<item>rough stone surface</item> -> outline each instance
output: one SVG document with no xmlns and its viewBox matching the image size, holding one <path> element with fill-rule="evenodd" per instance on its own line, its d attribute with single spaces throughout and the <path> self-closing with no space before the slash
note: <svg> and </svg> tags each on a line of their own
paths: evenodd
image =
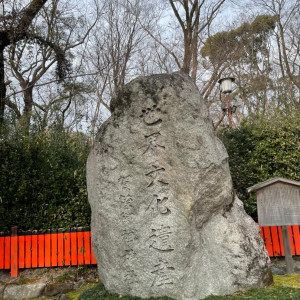
<svg viewBox="0 0 300 300">
<path fill-rule="evenodd" d="M 5 289 L 5 285 L 4 285 L 0 283 L 0 299 L 3 299 L 4 289 Z"/>
<path fill-rule="evenodd" d="M 73 290 L 73 283 L 55 283 L 51 284 L 47 284 L 46 288 L 45 289 L 45 295 L 50 296 L 54 296 L 63 293 Z"/>
<path fill-rule="evenodd" d="M 285 275 L 286 273 L 286 272 L 283 268 L 279 268 L 273 267 L 271 268 L 273 275 Z"/>
<path fill-rule="evenodd" d="M 5 287 L 4 294 L 4 299 L 8 298 L 9 299 L 14 299 L 18 300 L 34 298 L 39 297 L 41 296 L 45 288 L 46 284 L 44 283 L 38 283 L 34 284 L 14 285 L 9 285 Z"/>
<path fill-rule="evenodd" d="M 88 284 L 87 283 L 84 279 L 80 279 L 79 281 L 74 284 L 74 289 L 79 289 L 83 286 Z"/>
<path fill-rule="evenodd" d="M 272 276 L 269 267 L 269 258 L 259 234 L 259 228 L 245 212 L 241 201 L 234 196 L 228 162 L 228 155 L 223 145 L 215 135 L 208 112 L 194 83 L 188 76 L 178 72 L 170 75 L 164 74 L 138 78 L 129 83 L 111 103 L 112 115 L 101 127 L 97 135 L 94 147 L 89 156 L 87 166 L 88 196 L 92 211 L 92 238 L 94 253 L 98 263 L 99 276 L 108 291 L 121 294 L 128 294 L 142 297 L 167 296 L 177 299 L 200 299 L 212 294 L 223 295 L 253 287 L 262 287 L 272 283 Z"/>
</svg>

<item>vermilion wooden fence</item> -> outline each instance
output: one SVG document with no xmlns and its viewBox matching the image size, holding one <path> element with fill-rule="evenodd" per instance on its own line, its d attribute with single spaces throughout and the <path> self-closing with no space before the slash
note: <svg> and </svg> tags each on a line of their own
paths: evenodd
<svg viewBox="0 0 300 300">
<path fill-rule="evenodd" d="M 277 256 L 284 256 L 284 249 L 283 245 L 281 229 L 280 226 L 271 226 L 269 227 L 260 227 L 261 235 L 264 240 L 266 247 L 267 250 L 270 257 Z M 299 228 L 298 224 L 293 226 L 288 226 L 290 236 L 292 255 L 300 255 L 300 237 Z"/>
<path fill-rule="evenodd" d="M 42 232 L 33 231 L 25 232 L 17 232 L 17 228 L 13 227 L 11 233 L 0 233 L 0 269 L 10 269 L 12 278 L 18 276 L 19 269 L 27 268 L 50 267 L 88 265 L 96 264 L 97 263 L 94 257 L 91 242 L 91 234 L 89 228 L 75 228 L 65 231 L 62 230 Z M 268 253 L 270 257 L 277 256 L 284 256 L 284 252 L 281 232 L 281 228 L 276 226 L 270 227 L 260 227 L 261 235 L 265 243 Z M 300 255 L 300 238 L 299 225 L 295 226 L 289 226 L 290 237 L 291 243 L 292 255 Z"/>
<path fill-rule="evenodd" d="M 0 233 L 0 269 L 11 269 L 11 276 L 14 277 L 18 276 L 19 269 L 27 268 L 48 267 L 71 266 L 96 264 L 91 244 L 91 233 L 89 228 L 73 228 L 67 231 L 57 230 L 43 232 L 31 231 L 17 233 L 16 227 L 14 227 L 10 235 L 7 233 Z"/>
</svg>

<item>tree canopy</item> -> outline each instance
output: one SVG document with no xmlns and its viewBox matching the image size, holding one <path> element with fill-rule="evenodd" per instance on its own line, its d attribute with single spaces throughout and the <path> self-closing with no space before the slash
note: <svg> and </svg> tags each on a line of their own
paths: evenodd
<svg viewBox="0 0 300 300">
<path fill-rule="evenodd" d="M 15 222 L 24 229 L 42 227 L 43 210 L 49 215 L 45 227 L 62 227 L 88 224 L 89 214 L 85 184 L 85 160 L 99 127 L 110 116 L 110 101 L 129 81 L 138 76 L 182 70 L 191 76 L 197 86 L 208 108 L 214 128 L 224 141 L 228 150 L 234 184 L 248 211 L 255 217 L 254 201 L 245 193 L 245 188 L 269 177 L 278 175 L 299 180 L 299 152 L 300 70 L 300 20 L 299 0 L 284 0 L 268 1 L 260 0 L 239 2 L 228 0 L 84 0 L 1 0 L 0 5 L 0 221 L 0 228 L 9 228 Z M 231 128 L 226 110 L 227 99 L 220 92 L 218 80 L 229 76 L 235 77 L 235 86 L 228 102 L 236 107 Z"/>
</svg>

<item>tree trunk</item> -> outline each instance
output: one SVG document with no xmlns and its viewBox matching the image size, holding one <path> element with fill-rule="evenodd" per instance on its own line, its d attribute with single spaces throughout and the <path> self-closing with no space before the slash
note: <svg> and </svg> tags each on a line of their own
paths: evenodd
<svg viewBox="0 0 300 300">
<path fill-rule="evenodd" d="M 199 8 L 197 5 L 196 12 L 196 17 L 194 26 L 193 30 L 192 43 L 191 47 L 192 49 L 192 64 L 191 69 L 192 67 L 192 72 L 191 76 L 194 81 L 196 82 L 198 67 L 198 38 L 199 22 L 199 18 L 198 16 L 199 12 Z"/>
<path fill-rule="evenodd" d="M 4 121 L 4 120 L 5 100 L 6 96 L 5 73 L 4 75 L 4 49 L 2 46 L 0 49 L 0 131 L 1 133 Z"/>
<path fill-rule="evenodd" d="M 191 47 L 192 39 L 190 35 L 190 32 L 186 31 L 184 34 L 184 56 L 183 60 L 182 71 L 189 75 L 191 67 L 192 55 L 192 51 Z"/>
<path fill-rule="evenodd" d="M 300 83 L 297 75 L 296 77 L 292 72 L 289 64 L 287 50 L 285 42 L 284 31 L 283 25 L 282 24 L 280 19 L 279 17 L 278 24 L 281 41 L 282 49 L 283 60 L 285 64 L 286 70 L 286 72 L 289 78 L 294 84 L 299 90 L 300 88 Z"/>
<path fill-rule="evenodd" d="M 30 87 L 26 87 L 23 92 L 24 98 L 24 104 L 25 104 L 22 117 L 21 118 L 20 122 L 22 130 L 27 134 L 29 134 L 30 123 L 32 114 L 33 104 L 33 98 L 32 94 L 33 92 L 33 88 L 32 86 Z"/>
<path fill-rule="evenodd" d="M 48 0 L 32 0 L 21 13 L 20 16 L 19 22 L 14 30 L 8 30 L 0 31 L 0 133 L 2 130 L 4 119 L 5 101 L 6 95 L 6 89 L 4 71 L 4 50 L 6 46 L 10 45 L 13 41 L 16 42 L 24 38 L 25 34 L 33 19 Z M 30 111 L 32 110 L 32 90 L 31 93 L 31 104 L 28 106 L 31 106 Z M 13 20 L 16 24 L 17 19 Z M 26 109 L 26 102 L 25 107 Z"/>
</svg>

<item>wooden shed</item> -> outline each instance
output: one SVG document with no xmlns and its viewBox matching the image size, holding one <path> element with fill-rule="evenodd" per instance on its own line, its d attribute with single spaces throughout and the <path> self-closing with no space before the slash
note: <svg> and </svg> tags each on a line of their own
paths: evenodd
<svg viewBox="0 0 300 300">
<path fill-rule="evenodd" d="M 247 189 L 248 192 L 256 191 L 257 199 L 257 203 L 258 219 L 260 226 L 273 226 L 296 225 L 300 225 L 300 182 L 279 177 L 276 177 L 255 185 Z"/>
<path fill-rule="evenodd" d="M 255 185 L 247 189 L 248 192 L 256 191 L 257 201 L 257 207 L 259 226 L 281 226 L 282 235 L 285 257 L 287 268 L 287 273 L 294 273 L 294 265 L 291 250 L 290 237 L 288 229 L 288 225 L 300 225 L 300 182 L 287 179 L 280 177 L 276 177 Z"/>
</svg>

